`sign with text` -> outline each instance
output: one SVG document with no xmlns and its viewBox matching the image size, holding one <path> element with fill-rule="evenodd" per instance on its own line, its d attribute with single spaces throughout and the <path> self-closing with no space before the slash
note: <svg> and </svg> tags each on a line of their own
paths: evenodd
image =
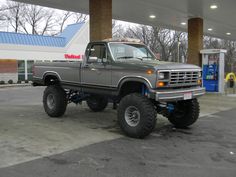
<svg viewBox="0 0 236 177">
<path fill-rule="evenodd" d="M 67 54 L 64 55 L 65 59 L 82 59 L 83 57 L 83 55 Z"/>
</svg>

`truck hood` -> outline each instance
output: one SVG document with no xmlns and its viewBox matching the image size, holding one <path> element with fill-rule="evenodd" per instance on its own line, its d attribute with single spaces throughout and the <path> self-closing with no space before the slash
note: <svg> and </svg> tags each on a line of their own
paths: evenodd
<svg viewBox="0 0 236 177">
<path fill-rule="evenodd" d="M 156 60 L 142 60 L 134 59 L 130 59 L 128 60 L 122 61 L 118 61 L 120 62 L 132 65 L 135 65 L 136 67 L 143 68 L 154 68 L 156 70 L 167 70 L 190 69 L 202 69 L 198 66 L 190 64 L 176 63 L 172 62 L 168 62 Z"/>
</svg>

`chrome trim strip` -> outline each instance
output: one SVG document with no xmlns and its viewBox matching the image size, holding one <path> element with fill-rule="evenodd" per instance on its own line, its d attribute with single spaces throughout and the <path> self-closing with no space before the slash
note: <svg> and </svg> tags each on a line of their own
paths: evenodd
<svg viewBox="0 0 236 177">
<path fill-rule="evenodd" d="M 82 84 L 87 85 L 99 86 L 104 87 L 108 87 L 115 88 L 111 85 L 104 85 L 106 86 L 97 84 L 89 83 L 82 82 L 79 84 L 84 85 Z"/>
<path fill-rule="evenodd" d="M 42 80 L 42 78 L 34 76 L 33 77 L 33 78 Z"/>
<path fill-rule="evenodd" d="M 188 92 L 201 91 L 205 91 L 205 88 L 200 87 L 200 88 L 191 89 L 187 89 L 177 90 L 177 91 L 175 90 L 168 92 L 169 91 L 165 92 L 167 91 L 159 92 L 161 91 L 156 91 L 156 93 L 165 94 L 179 93 Z"/>
<path fill-rule="evenodd" d="M 179 69 L 176 70 L 174 69 L 169 71 L 174 72 L 181 72 L 190 71 L 188 72 L 197 71 L 201 71 L 201 69 L 181 69 L 177 70 Z"/>
<path fill-rule="evenodd" d="M 42 68 L 57 68 L 62 69 L 60 68 L 65 69 L 78 68 L 78 66 L 73 66 L 75 67 L 71 66 L 70 67 L 60 66 L 37 66 L 35 67 Z"/>
<path fill-rule="evenodd" d="M 142 76 L 132 75 L 128 75 L 130 76 L 123 76 L 118 82 L 117 87 L 118 87 L 121 81 L 126 78 L 136 78 L 143 79 L 149 84 L 150 88 L 154 88 L 153 87 L 150 81 L 144 77 Z"/>
<path fill-rule="evenodd" d="M 182 72 L 188 71 L 192 72 L 193 71 L 202 71 L 202 69 L 201 68 L 197 69 L 198 68 L 195 68 L 191 69 L 171 69 L 167 70 L 169 69 L 162 69 L 164 70 L 160 69 L 156 70 L 159 72 L 179 72 L 184 71 Z"/>
<path fill-rule="evenodd" d="M 158 96 L 158 100 L 162 100 L 174 99 L 179 98 L 183 98 L 183 95 L 178 95 L 180 96 L 174 96 L 166 97 L 162 97 L 159 99 L 159 98 Z M 197 97 L 195 96 L 200 96 L 204 94 L 205 93 L 202 93 L 198 94 L 193 94 L 193 98 Z"/>
<path fill-rule="evenodd" d="M 205 94 L 205 88 L 199 88 L 195 89 L 189 89 L 176 91 L 166 92 L 165 91 L 161 92 L 155 92 L 155 100 L 158 101 L 169 101 L 178 99 L 183 100 L 183 96 L 184 96 L 183 94 L 187 92 L 192 92 L 193 99 L 194 98 L 195 98 L 199 96 L 201 96 Z M 166 96 L 169 94 L 170 94 L 170 96 Z"/>
<path fill-rule="evenodd" d="M 43 77 L 41 78 L 42 80 L 45 76 L 45 74 L 49 73 L 53 73 L 57 75 L 61 82 L 62 80 L 60 76 L 57 72 L 53 71 L 46 71 L 43 73 Z"/>
<path fill-rule="evenodd" d="M 99 87 L 105 89 L 117 89 L 114 87 L 106 86 L 102 85 L 92 84 L 86 84 L 75 82 L 61 81 L 62 84 L 66 84 L 69 85 L 67 84 L 76 85 L 79 87 Z"/>
</svg>

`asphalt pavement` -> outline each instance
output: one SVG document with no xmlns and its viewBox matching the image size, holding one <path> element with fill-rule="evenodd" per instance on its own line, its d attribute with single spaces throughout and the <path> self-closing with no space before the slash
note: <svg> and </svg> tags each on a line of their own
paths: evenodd
<svg viewBox="0 0 236 177">
<path fill-rule="evenodd" d="M 44 88 L 40 87 L 36 88 L 28 87 L 22 88 L 0 89 L 0 177 L 91 177 L 95 176 L 108 177 L 200 177 L 231 177 L 236 176 L 236 98 L 234 95 L 226 96 L 211 94 L 207 95 L 200 99 L 201 111 L 201 116 L 196 124 L 187 129 L 176 129 L 165 119 L 158 115 L 157 126 L 153 133 L 145 139 L 141 140 L 129 138 L 124 136 L 117 125 L 116 116 L 116 111 L 111 109 L 111 104 L 104 112 L 98 113 L 94 113 L 89 110 L 85 104 L 81 106 L 70 105 L 63 119 L 53 119 L 48 117 L 44 112 L 42 105 L 42 94 Z"/>
</svg>

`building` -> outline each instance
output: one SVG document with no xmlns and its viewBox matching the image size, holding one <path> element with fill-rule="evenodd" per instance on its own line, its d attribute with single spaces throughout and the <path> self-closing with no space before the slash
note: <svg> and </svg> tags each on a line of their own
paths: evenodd
<svg viewBox="0 0 236 177">
<path fill-rule="evenodd" d="M 60 35 L 56 36 L 51 36 L 33 35 L 16 33 L 6 32 L 0 32 L 0 81 L 8 82 L 9 80 L 13 80 L 13 82 L 28 80 L 30 80 L 32 75 L 32 63 L 39 61 L 65 60 L 71 59 L 80 60 L 84 54 L 85 49 L 89 40 L 89 23 L 76 23 L 68 26 Z"/>
</svg>

